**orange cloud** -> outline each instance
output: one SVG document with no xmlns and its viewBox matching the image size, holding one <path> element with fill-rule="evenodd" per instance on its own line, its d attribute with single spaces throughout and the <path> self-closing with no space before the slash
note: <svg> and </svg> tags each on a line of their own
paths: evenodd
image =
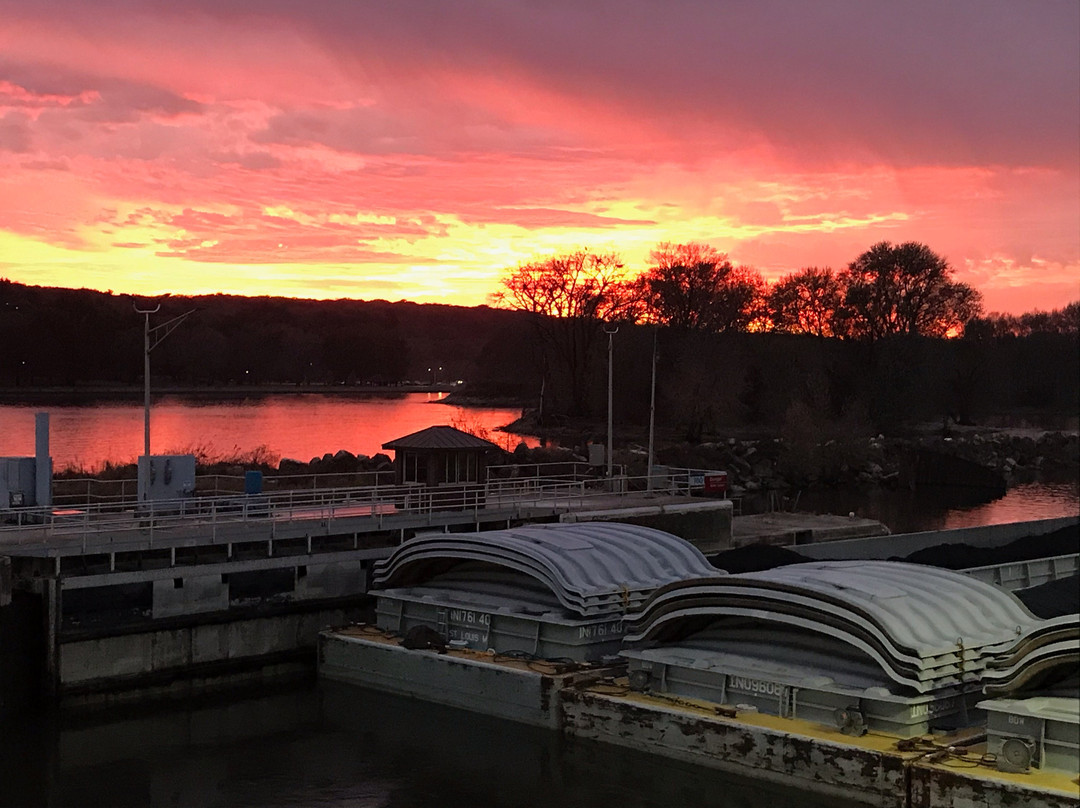
<svg viewBox="0 0 1080 808">
<path fill-rule="evenodd" d="M 619 250 L 633 268 L 661 241 L 705 241 L 772 278 L 806 265 L 841 267 L 877 240 L 921 240 L 949 258 L 961 277 L 983 290 L 989 309 L 1050 308 L 1078 296 L 1080 175 L 1075 159 L 1075 134 L 1080 124 L 1080 14 L 1074 4 L 978 2 L 889 6 L 834 0 L 799 8 L 769 0 L 746 6 L 619 4 L 524 3 L 456 7 L 420 0 L 409 14 L 404 7 L 197 0 L 176 8 L 139 0 L 44 0 L 11 8 L 0 27 L 0 271 L 18 281 L 139 292 L 285 294 L 314 297 L 365 296 L 482 303 L 506 268 L 538 255 L 583 247 Z"/>
</svg>

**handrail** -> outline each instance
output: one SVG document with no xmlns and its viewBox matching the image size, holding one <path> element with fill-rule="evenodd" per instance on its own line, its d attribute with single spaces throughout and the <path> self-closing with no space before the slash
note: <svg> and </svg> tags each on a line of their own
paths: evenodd
<svg viewBox="0 0 1080 808">
<path fill-rule="evenodd" d="M 608 478 L 520 478 L 498 479 L 478 484 L 364 486 L 348 488 L 298 489 L 258 494 L 195 496 L 182 499 L 92 503 L 79 507 L 29 507 L 0 512 L 9 524 L 0 524 L 0 544 L 27 544 L 50 536 L 88 539 L 109 534 L 133 533 L 150 538 L 164 530 L 190 528 L 208 531 L 213 538 L 222 526 L 258 521 L 261 525 L 302 520 L 327 521 L 336 519 L 375 518 L 381 523 L 385 518 L 400 515 L 431 515 L 442 512 L 480 511 L 500 507 L 545 507 L 557 512 L 591 499 L 643 492 L 647 489 L 647 478 L 624 476 Z M 681 495 L 689 495 L 695 470 L 671 470 L 667 485 L 653 492 Z"/>
<path fill-rule="evenodd" d="M 133 478 L 111 480 L 94 478 L 62 478 L 53 481 L 53 503 L 57 506 L 62 505 L 75 507 L 96 502 L 109 503 L 125 503 L 135 501 L 137 496 L 137 480 Z M 283 475 L 279 474 L 265 475 L 262 481 L 265 490 L 315 489 L 339 487 L 343 484 L 355 486 L 370 484 L 358 481 L 372 481 L 376 486 L 392 484 L 395 474 L 392 470 L 374 471 L 325 472 Z M 196 490 L 206 495 L 210 492 L 217 494 L 244 493 L 247 478 L 243 476 L 216 474 L 198 474 L 196 478 Z"/>
</svg>

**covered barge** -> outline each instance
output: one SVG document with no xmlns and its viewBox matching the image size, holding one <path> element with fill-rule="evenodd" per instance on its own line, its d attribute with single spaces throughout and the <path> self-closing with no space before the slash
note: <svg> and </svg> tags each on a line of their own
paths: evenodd
<svg viewBox="0 0 1080 808">
<path fill-rule="evenodd" d="M 709 565 L 694 546 L 659 531 L 628 525 L 595 523 L 413 539 L 376 566 L 373 593 L 378 601 L 376 624 L 323 632 L 319 652 L 321 676 L 544 726 L 571 734 L 880 806 L 1028 805 L 1053 807 L 1080 805 L 1080 707 L 1075 676 L 1080 659 L 1080 615 L 1041 620 L 1007 589 L 960 572 L 886 561 L 816 561 L 762 572 L 730 575 Z"/>
</svg>

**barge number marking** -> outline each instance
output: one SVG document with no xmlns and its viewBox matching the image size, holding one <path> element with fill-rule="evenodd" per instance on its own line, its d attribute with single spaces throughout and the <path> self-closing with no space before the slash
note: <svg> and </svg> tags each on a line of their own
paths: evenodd
<svg viewBox="0 0 1080 808">
<path fill-rule="evenodd" d="M 619 636 L 623 634 L 625 630 L 623 623 L 620 619 L 619 621 L 583 626 L 579 627 L 579 639 L 590 639 L 608 636 Z"/>
<path fill-rule="evenodd" d="M 782 696 L 787 690 L 786 686 L 776 683 L 739 676 L 730 676 L 728 688 L 733 690 L 758 694 Z"/>
<path fill-rule="evenodd" d="M 460 625 L 475 625 L 490 626 L 490 615 L 485 613 L 479 613 L 471 610 L 451 609 L 448 616 L 450 622 Z"/>
</svg>

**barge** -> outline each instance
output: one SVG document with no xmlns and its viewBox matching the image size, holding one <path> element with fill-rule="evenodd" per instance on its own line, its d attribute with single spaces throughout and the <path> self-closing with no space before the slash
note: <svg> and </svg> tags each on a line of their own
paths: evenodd
<svg viewBox="0 0 1080 808">
<path fill-rule="evenodd" d="M 1027 805 L 1055 808 L 1080 805 L 1080 702 L 1071 679 L 1080 661 L 1080 615 L 1044 621 L 1030 613 L 1013 593 L 961 573 L 887 561 L 800 563 L 762 573 L 730 575 L 714 568 L 689 543 L 650 528 L 596 523 L 420 538 L 405 543 L 375 568 L 376 624 L 325 631 L 319 639 L 320 676 L 539 725 L 549 729 L 868 804 L 901 808 Z"/>
</svg>

